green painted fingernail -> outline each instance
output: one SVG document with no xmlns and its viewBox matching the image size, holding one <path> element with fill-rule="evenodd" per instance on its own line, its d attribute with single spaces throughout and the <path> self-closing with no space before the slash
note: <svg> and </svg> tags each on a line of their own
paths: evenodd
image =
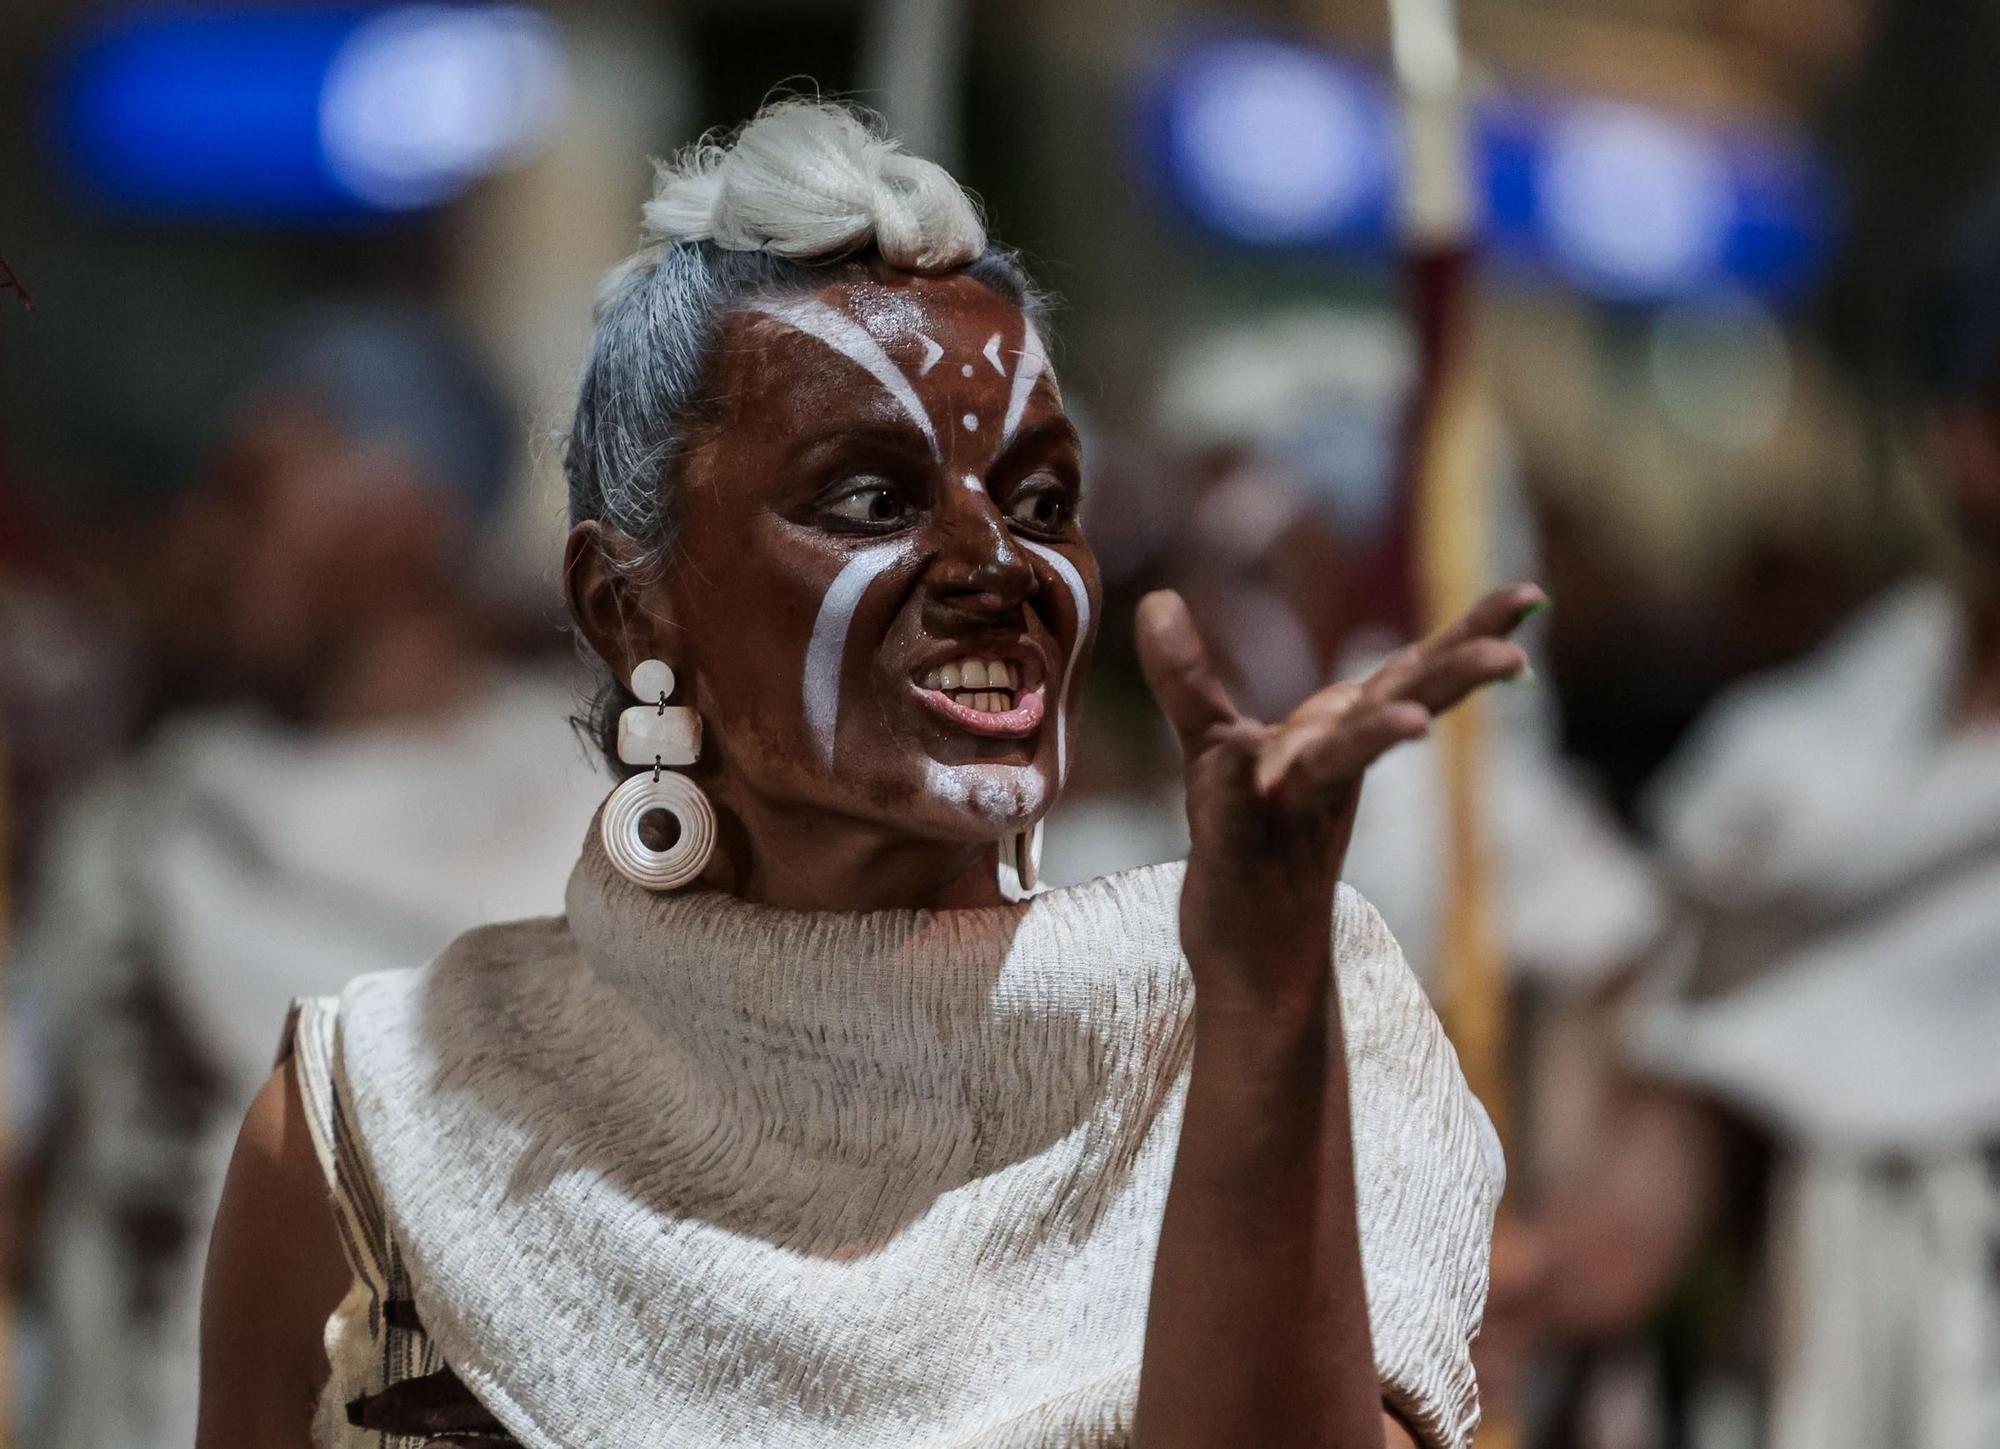
<svg viewBox="0 0 2000 1449">
<path fill-rule="evenodd" d="M 1551 607 L 1553 601 L 1545 595 L 1537 601 L 1529 605 L 1521 612 L 1520 619 L 1524 622 L 1542 613 Z"/>
</svg>

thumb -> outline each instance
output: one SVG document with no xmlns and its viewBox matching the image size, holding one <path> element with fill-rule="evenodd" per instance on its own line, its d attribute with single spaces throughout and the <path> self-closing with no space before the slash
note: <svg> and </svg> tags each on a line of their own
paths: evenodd
<svg viewBox="0 0 2000 1449">
<path fill-rule="evenodd" d="M 1191 758 L 1205 748 L 1212 730 L 1235 723 L 1240 717 L 1212 666 L 1184 601 L 1174 590 L 1159 590 L 1144 596 L 1137 609 L 1137 646 L 1143 674 L 1162 711 L 1178 735 L 1184 756 Z"/>
</svg>

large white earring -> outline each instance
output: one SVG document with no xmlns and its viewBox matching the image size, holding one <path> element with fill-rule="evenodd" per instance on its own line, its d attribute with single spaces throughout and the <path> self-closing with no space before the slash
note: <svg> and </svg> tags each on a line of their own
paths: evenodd
<svg viewBox="0 0 2000 1449">
<path fill-rule="evenodd" d="M 1016 899 L 1024 899 L 1038 887 L 1043 835 L 1043 821 L 1038 820 L 1027 830 L 1014 833 L 1002 838 L 999 849 L 999 880 L 1003 895 Z"/>
<path fill-rule="evenodd" d="M 672 668 L 662 661 L 648 658 L 634 669 L 629 685 L 637 699 L 657 701 L 625 708 L 619 720 L 618 755 L 628 765 L 651 765 L 651 771 L 630 777 L 612 792 L 601 813 L 600 838 L 611 863 L 622 875 L 647 890 L 674 890 L 698 878 L 714 850 L 716 831 L 715 813 L 704 792 L 685 776 L 666 772 L 666 767 L 691 765 L 699 758 L 702 722 L 694 709 L 666 705 L 676 683 Z M 677 824 L 677 837 L 665 850 L 655 850 L 644 839 L 639 826 L 653 811 L 666 811 Z"/>
</svg>

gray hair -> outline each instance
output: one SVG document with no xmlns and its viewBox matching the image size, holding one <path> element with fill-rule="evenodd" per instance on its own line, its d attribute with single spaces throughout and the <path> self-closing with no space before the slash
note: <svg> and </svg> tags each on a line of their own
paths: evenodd
<svg viewBox="0 0 2000 1449">
<path fill-rule="evenodd" d="M 642 246 L 607 274 L 597 292 L 594 332 L 563 457 L 571 525 L 595 520 L 629 541 L 634 551 L 617 565 L 634 579 L 649 583 L 667 570 L 678 542 L 677 495 L 681 460 L 719 406 L 709 381 L 714 349 L 725 319 L 757 299 L 869 276 L 881 264 L 917 274 L 964 272 L 1038 319 L 1044 306 L 1014 254 L 989 244 L 976 204 L 942 167 L 903 152 L 870 117 L 817 99 L 768 104 L 734 134 L 706 137 L 657 167 L 653 195 L 643 208 Z M 613 761 L 623 681 L 607 681 L 581 725 Z"/>
</svg>

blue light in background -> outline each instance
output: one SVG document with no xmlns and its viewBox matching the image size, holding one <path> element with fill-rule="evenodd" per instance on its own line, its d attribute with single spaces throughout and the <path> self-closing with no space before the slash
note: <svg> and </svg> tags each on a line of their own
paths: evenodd
<svg viewBox="0 0 2000 1449">
<path fill-rule="evenodd" d="M 1394 116 L 1382 85 L 1363 71 L 1319 53 L 1258 39 L 1217 42 L 1189 56 L 1170 95 L 1165 134 L 1169 170 L 1187 188 L 1186 200 L 1199 217 L 1239 242 L 1272 246 L 1308 246 L 1336 237 L 1368 234 L 1385 224 L 1393 177 Z"/>
<path fill-rule="evenodd" d="M 419 5 L 354 8 L 149 12 L 110 21 L 78 42 L 54 79 L 54 132 L 75 176 L 105 204 L 117 209 L 185 218 L 314 222 L 417 209 L 451 199 L 485 174 L 523 158 L 544 138 L 564 104 L 566 73 L 560 41 L 547 18 L 519 6 Z"/>
<path fill-rule="evenodd" d="M 1832 245 L 1835 210 L 1831 184 L 1818 158 L 1800 143 L 1775 133 L 1698 126 L 1653 109 L 1580 97 L 1502 97 L 1481 106 L 1473 119 L 1486 226 L 1481 241 L 1501 263 L 1552 274 L 1592 295 L 1619 301 L 1661 300 L 1722 286 L 1744 287 L 1775 299 L 1797 296 L 1815 280 Z M 1198 227 L 1230 242 L 1262 248 L 1335 249 L 1376 256 L 1392 249 L 1401 163 L 1398 113 L 1386 80 L 1370 67 L 1274 39 L 1236 37 L 1188 46 L 1167 66 L 1146 98 L 1152 169 L 1168 200 Z"/>
</svg>

